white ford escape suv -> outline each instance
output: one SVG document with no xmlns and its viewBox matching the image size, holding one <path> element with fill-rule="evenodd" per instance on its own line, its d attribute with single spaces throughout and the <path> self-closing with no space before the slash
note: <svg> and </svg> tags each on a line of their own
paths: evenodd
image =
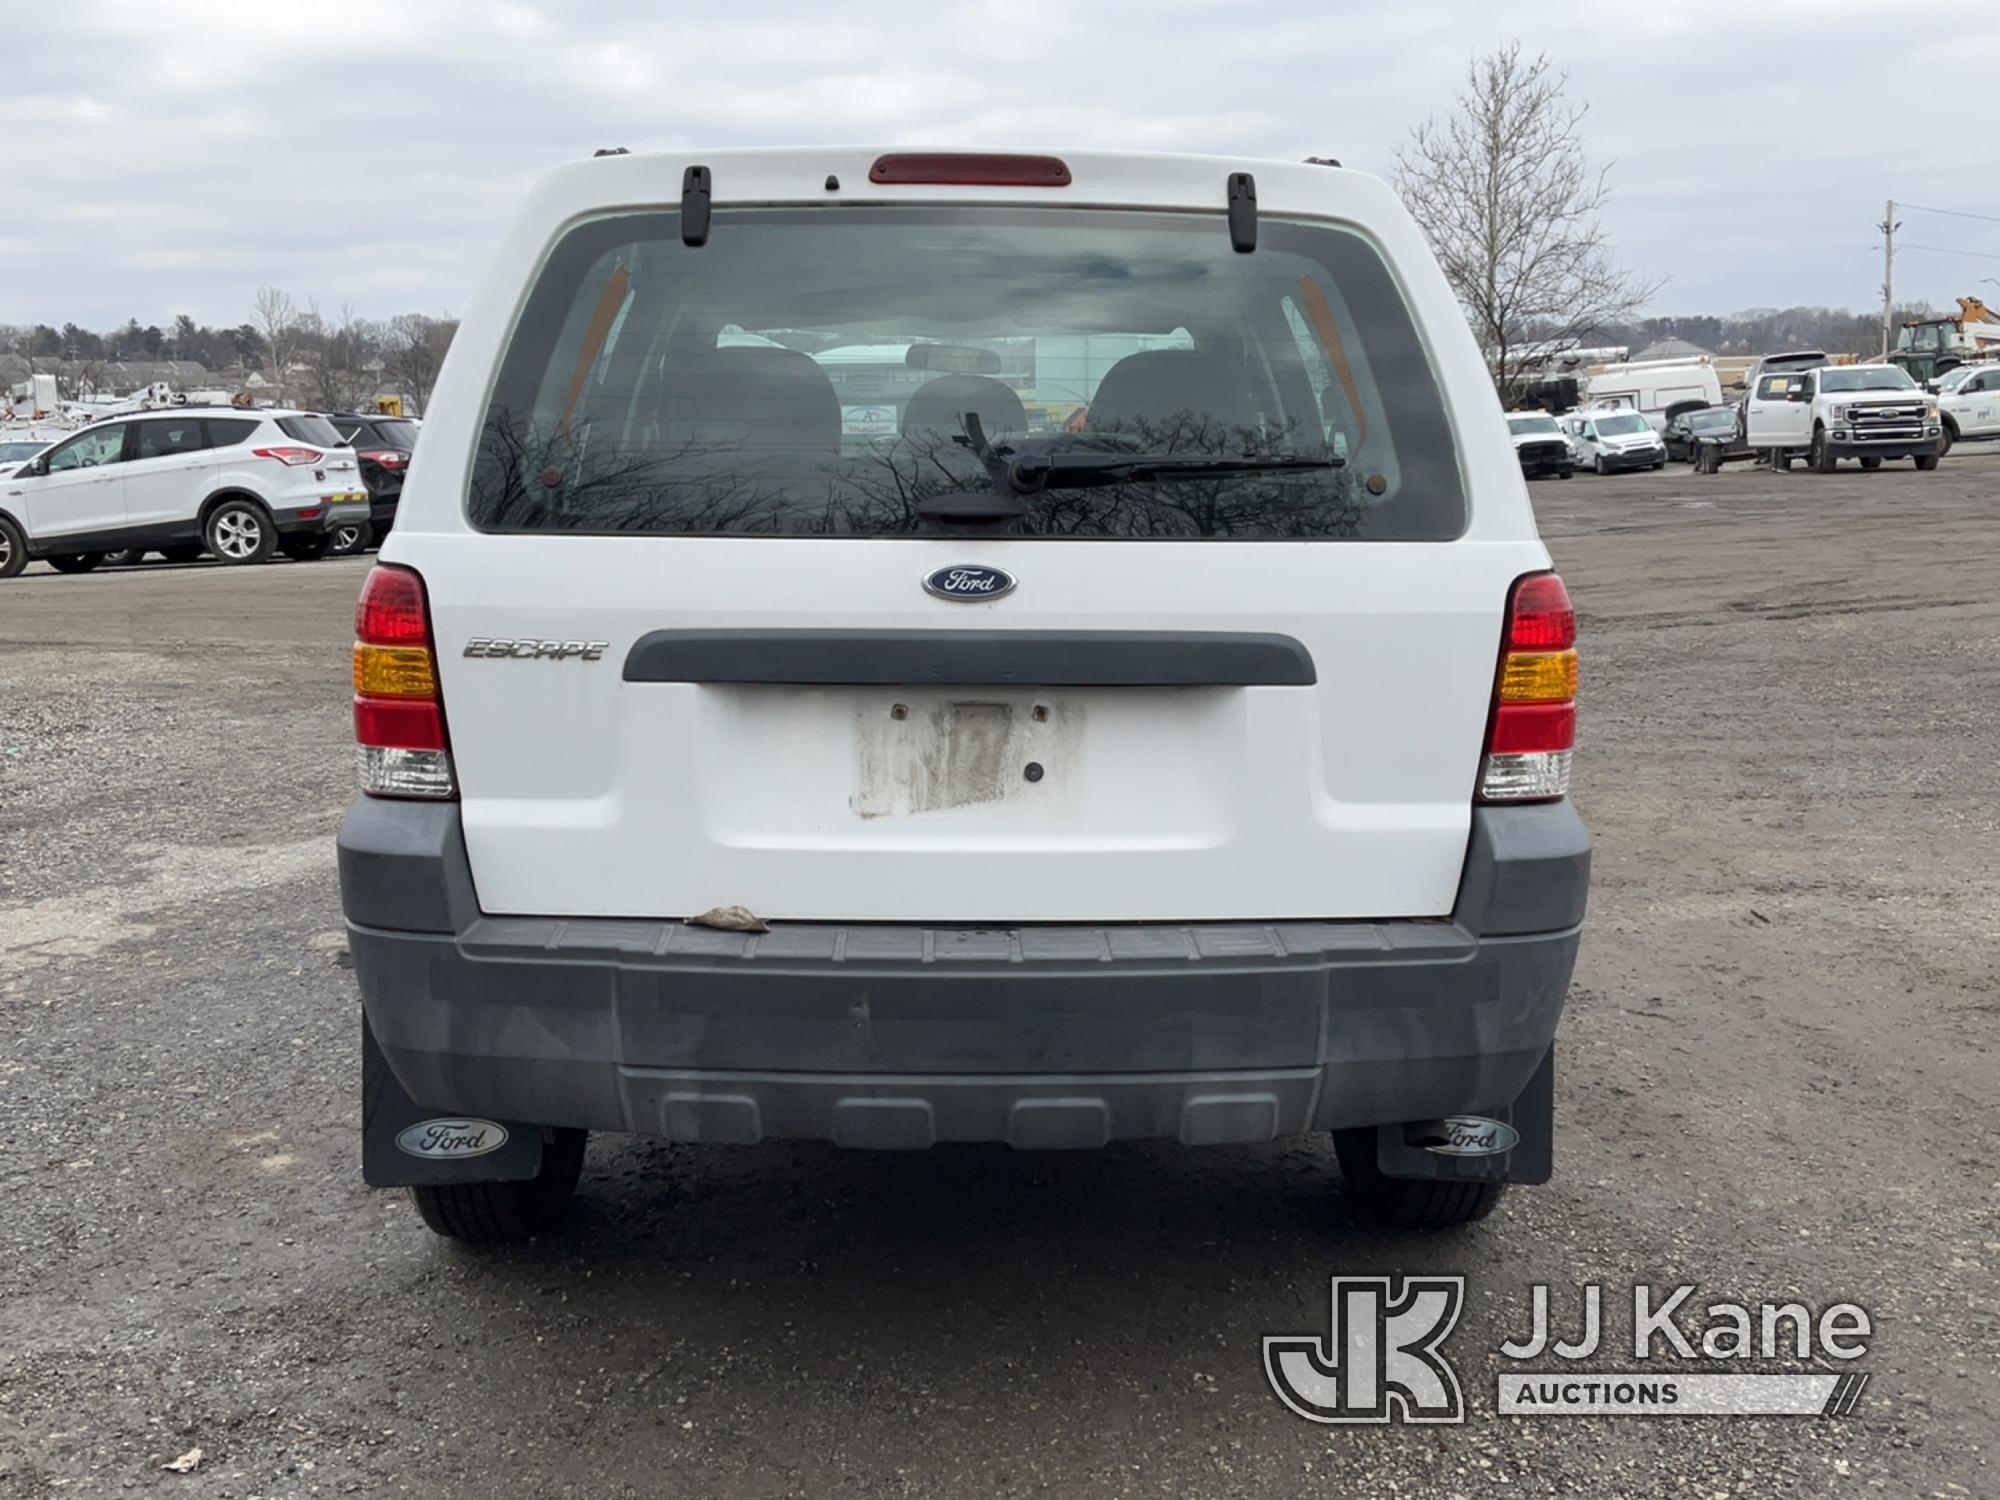
<svg viewBox="0 0 2000 1500">
<path fill-rule="evenodd" d="M 1070 1149 L 1151 1136 L 1207 1145 L 1331 1131 L 1353 1204 L 1399 1224 L 1458 1224 L 1550 1171 L 1554 1041 L 1584 914 L 1589 839 L 1566 797 L 1575 720 L 1574 614 L 1542 546 L 1487 368 L 1417 228 L 1381 182 L 1333 167 L 1079 153 L 1056 157 L 807 150 L 611 156 L 559 169 L 533 191 L 458 332 L 388 541 L 358 606 L 354 712 L 364 789 L 338 836 L 343 899 L 364 1010 L 364 1174 L 410 1188 L 432 1229 L 474 1241 L 536 1231 L 568 1200 L 590 1129 L 717 1144 L 804 1137 L 879 1149 L 973 1140 Z M 899 346 L 916 379 L 868 391 L 869 421 L 843 419 L 840 350 Z"/>
<path fill-rule="evenodd" d="M 0 578 L 16 575 L 31 558 L 44 558 L 62 572 L 83 572 L 97 566 L 109 552 L 157 549 L 174 560 L 192 560 L 206 550 L 224 564 L 259 562 L 279 550 L 298 560 L 325 554 L 337 527 L 367 522 L 370 508 L 353 453 L 323 416 L 299 411 L 190 407 L 139 413 L 95 424 L 52 446 L 28 463 L 0 471 Z"/>
</svg>

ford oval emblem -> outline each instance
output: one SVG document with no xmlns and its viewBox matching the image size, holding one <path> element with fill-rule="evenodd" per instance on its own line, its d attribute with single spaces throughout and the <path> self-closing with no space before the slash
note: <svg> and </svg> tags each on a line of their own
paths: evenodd
<svg viewBox="0 0 2000 1500">
<path fill-rule="evenodd" d="M 396 1136 L 396 1146 L 404 1153 L 421 1158 L 454 1160 L 482 1156 L 498 1150 L 507 1142 L 508 1133 L 504 1126 L 490 1120 L 469 1118 L 435 1118 L 422 1121 L 403 1130 Z"/>
<path fill-rule="evenodd" d="M 923 586 L 928 593 L 940 598 L 961 601 L 975 601 L 996 599 L 1010 593 L 1016 586 L 1016 579 L 1005 570 L 984 565 L 968 564 L 941 568 L 924 577 Z"/>
<path fill-rule="evenodd" d="M 1423 1133 L 1422 1145 L 1435 1154 L 1450 1156 L 1484 1156 L 1502 1154 L 1514 1148 L 1519 1142 L 1518 1132 L 1507 1123 L 1484 1117 L 1457 1115 L 1443 1118 Z"/>
</svg>

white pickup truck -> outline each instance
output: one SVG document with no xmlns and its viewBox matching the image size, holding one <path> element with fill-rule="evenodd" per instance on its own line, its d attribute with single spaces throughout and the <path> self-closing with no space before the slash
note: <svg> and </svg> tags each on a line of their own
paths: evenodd
<svg viewBox="0 0 2000 1500">
<path fill-rule="evenodd" d="M 1900 368 L 1887 363 L 1773 371 L 1756 376 L 1745 406 L 1746 445 L 1771 452 L 1775 468 L 1786 468 L 1794 457 L 1804 456 L 1818 473 L 1832 473 L 1841 458 L 1858 458 L 1864 468 L 1878 468 L 1884 459 L 1913 458 L 1918 469 L 1933 470 L 1944 447 L 1937 404 Z"/>
</svg>

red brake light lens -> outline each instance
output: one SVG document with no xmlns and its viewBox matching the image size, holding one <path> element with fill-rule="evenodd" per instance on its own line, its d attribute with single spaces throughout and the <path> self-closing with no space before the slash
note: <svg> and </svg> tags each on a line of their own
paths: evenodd
<svg viewBox="0 0 2000 1500">
<path fill-rule="evenodd" d="M 1064 160 L 1052 156 L 986 153 L 922 153 L 894 153 L 881 156 L 870 166 L 869 181 L 879 184 L 914 185 L 963 185 L 1061 188 L 1072 184 L 1072 176 Z"/>
<path fill-rule="evenodd" d="M 276 461 L 294 467 L 317 464 L 325 461 L 325 454 L 317 449 L 302 447 L 282 446 L 254 449 L 254 456 Z"/>
<path fill-rule="evenodd" d="M 363 459 L 372 461 L 385 468 L 401 468 L 406 460 L 403 454 L 393 450 L 371 450 L 362 452 L 359 456 Z"/>
<path fill-rule="evenodd" d="M 441 710 L 437 701 L 376 698 L 356 696 L 353 709 L 357 743 L 373 748 L 441 752 L 447 749 Z"/>
<path fill-rule="evenodd" d="M 1557 574 L 1546 573 L 1525 577 L 1515 587 L 1511 609 L 1507 648 L 1517 651 L 1563 651 L 1575 646 L 1576 624 L 1574 610 L 1565 586 Z"/>
<path fill-rule="evenodd" d="M 409 569 L 390 565 L 378 565 L 369 572 L 356 611 L 356 634 L 360 642 L 368 645 L 429 647 L 426 593 L 419 575 Z"/>
</svg>

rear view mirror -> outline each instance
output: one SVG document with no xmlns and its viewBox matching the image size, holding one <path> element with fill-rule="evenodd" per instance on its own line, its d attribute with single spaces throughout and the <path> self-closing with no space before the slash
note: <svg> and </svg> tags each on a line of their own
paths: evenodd
<svg viewBox="0 0 2000 1500">
<path fill-rule="evenodd" d="M 906 352 L 905 361 L 907 367 L 941 373 L 992 376 L 1001 372 L 1001 360 L 998 352 L 972 346 L 957 346 L 939 343 L 917 343 L 910 346 Z"/>
</svg>

